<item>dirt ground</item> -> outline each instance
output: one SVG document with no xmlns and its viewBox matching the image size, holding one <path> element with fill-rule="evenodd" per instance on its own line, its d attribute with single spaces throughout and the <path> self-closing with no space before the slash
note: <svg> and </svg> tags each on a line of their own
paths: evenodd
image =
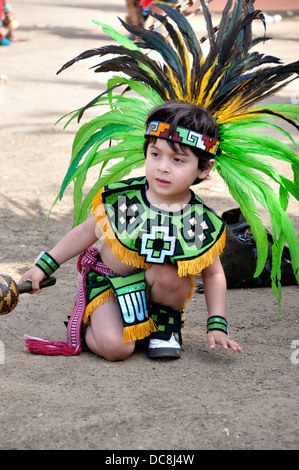
<svg viewBox="0 0 299 470">
<path fill-rule="evenodd" d="M 293 450 L 298 448 L 298 378 L 299 366 L 293 346 L 299 341 L 298 286 L 283 287 L 283 309 L 277 319 L 278 306 L 271 289 L 228 290 L 227 309 L 231 336 L 242 345 L 245 353 L 239 354 L 217 348 L 214 352 L 208 350 L 205 333 L 206 313 L 203 295 L 196 294 L 186 310 L 188 320 L 183 331 L 183 353 L 181 359 L 173 362 L 148 359 L 145 350 L 138 350 L 128 361 L 111 363 L 85 352 L 76 358 L 33 356 L 24 349 L 23 335 L 27 334 L 50 339 L 66 339 L 64 321 L 73 308 L 77 284 L 76 259 L 61 267 L 57 274 L 57 284 L 37 296 L 23 295 L 16 309 L 9 315 L 0 317 L 0 339 L 4 349 L 4 359 L 0 365 L 0 449 L 37 450 L 178 450 Z M 90 63 L 79 64 L 56 77 L 56 72 L 65 62 L 84 50 L 107 43 L 110 39 L 90 20 L 98 19 L 119 28 L 118 16 L 126 16 L 125 1 L 117 0 L 79 2 L 75 0 L 28 1 L 14 0 L 13 5 L 20 23 L 17 37 L 24 40 L 0 49 L 0 72 L 8 77 L 7 83 L 1 86 L 0 123 L 0 172 L 1 222 L 0 271 L 18 280 L 42 249 L 50 249 L 72 226 L 72 189 L 68 191 L 64 199 L 55 207 L 40 244 L 40 237 L 47 214 L 58 191 L 69 161 L 72 142 L 78 126 L 74 122 L 66 131 L 61 124 L 53 125 L 62 115 L 86 103 L 105 87 L 104 77 L 99 77 L 88 70 Z M 289 62 L 298 58 L 299 30 L 298 16 L 286 13 L 280 22 L 267 25 L 267 31 L 274 40 L 261 45 L 262 49 Z M 235 206 L 220 178 L 215 174 L 201 188 L 201 197 L 219 213 Z M 298 103 L 298 82 L 293 82 L 272 101 Z M 288 212 L 299 234 L 298 204 L 291 200 Z M 202 17 L 198 16 L 191 21 L 196 31 L 204 34 Z M 263 31 L 259 25 L 255 32 Z"/>
</svg>

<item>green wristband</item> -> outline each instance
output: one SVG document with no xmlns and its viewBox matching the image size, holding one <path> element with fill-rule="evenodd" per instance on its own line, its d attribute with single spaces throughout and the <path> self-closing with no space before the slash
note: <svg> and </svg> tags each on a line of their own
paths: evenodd
<svg viewBox="0 0 299 470">
<path fill-rule="evenodd" d="M 50 255 L 46 252 L 42 252 L 39 256 L 35 261 L 35 265 L 41 269 L 47 276 L 48 277 L 54 273 L 60 266 L 51 255 Z"/>
<path fill-rule="evenodd" d="M 227 322 L 227 321 L 224 317 L 220 316 L 212 316 L 208 318 L 207 323 L 207 334 L 208 332 L 216 330 L 221 331 L 228 335 Z"/>
</svg>

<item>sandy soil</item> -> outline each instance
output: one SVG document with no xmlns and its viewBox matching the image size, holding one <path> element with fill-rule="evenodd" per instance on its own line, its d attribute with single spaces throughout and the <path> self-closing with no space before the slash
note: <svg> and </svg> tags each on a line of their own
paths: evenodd
<svg viewBox="0 0 299 470">
<path fill-rule="evenodd" d="M 76 259 L 62 267 L 57 273 L 57 285 L 36 296 L 23 295 L 16 309 L 9 315 L 0 317 L 0 339 L 5 348 L 4 363 L 0 365 L 0 449 L 23 449 L 176 450 L 226 450 L 298 449 L 298 367 L 292 343 L 299 340 L 297 286 L 283 288 L 283 308 L 279 319 L 277 304 L 271 289 L 229 290 L 227 308 L 231 335 L 245 348 L 242 356 L 217 348 L 213 353 L 208 350 L 205 333 L 206 311 L 203 297 L 197 293 L 186 311 L 188 320 L 183 332 L 183 356 L 176 362 L 149 360 L 142 349 L 125 362 L 110 363 L 87 352 L 72 358 L 34 356 L 24 350 L 23 334 L 28 334 L 51 339 L 65 339 L 66 331 L 63 323 L 73 306 L 77 284 Z M 110 41 L 91 20 L 98 19 L 119 27 L 117 16 L 125 17 L 125 4 L 120 0 L 111 0 L 104 2 L 71 0 L 67 2 L 33 0 L 26 2 L 14 0 L 13 4 L 20 23 L 18 37 L 25 40 L 0 49 L 0 72 L 8 76 L 7 85 L 1 86 L 0 123 L 1 172 L 0 176 L 1 222 L 0 272 L 9 274 L 18 280 L 42 249 L 50 249 L 72 226 L 72 191 L 55 207 L 41 244 L 40 238 L 45 219 L 58 190 L 68 164 L 72 141 L 77 128 L 76 122 L 66 130 L 53 124 L 64 114 L 84 104 L 105 86 L 103 79 L 88 71 L 89 64 L 80 64 L 56 77 L 56 71 L 69 59 L 86 49 L 104 44 Z M 279 24 L 268 24 L 268 34 L 275 38 L 261 46 L 265 52 L 275 54 L 287 62 L 298 59 L 298 17 L 286 15 Z M 219 212 L 235 206 L 220 179 L 215 174 L 201 189 L 202 198 Z M 291 83 L 274 101 L 282 102 L 298 101 L 298 84 Z M 289 214 L 299 234 L 298 206 L 291 200 Z M 192 20 L 198 34 L 203 33 L 201 16 Z"/>
</svg>

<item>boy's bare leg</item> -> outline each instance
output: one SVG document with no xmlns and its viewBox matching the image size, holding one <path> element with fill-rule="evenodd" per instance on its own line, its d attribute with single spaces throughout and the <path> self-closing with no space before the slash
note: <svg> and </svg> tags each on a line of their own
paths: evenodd
<svg viewBox="0 0 299 470">
<path fill-rule="evenodd" d="M 178 274 L 177 269 L 174 265 L 168 264 L 163 265 L 153 265 L 147 270 L 145 275 L 147 284 L 147 291 L 148 303 L 154 302 L 166 305 L 176 310 L 180 310 L 183 306 L 187 298 L 190 291 L 190 279 L 187 277 L 179 277 Z"/>
<path fill-rule="evenodd" d="M 123 325 L 117 301 L 113 302 L 108 302 L 96 308 L 91 316 L 91 325 L 87 327 L 86 334 L 86 343 L 90 350 L 99 356 L 111 361 L 124 360 L 132 354 L 135 348 L 135 342 L 123 343 Z M 172 265 L 157 266 L 153 265 L 146 271 L 147 293 L 149 302 L 164 304 L 176 310 L 181 309 L 190 291 L 190 280 L 187 278 L 180 278 L 177 273 L 177 268 Z"/>
<path fill-rule="evenodd" d="M 86 334 L 86 342 L 91 351 L 97 355 L 111 361 L 124 360 L 130 356 L 133 352 L 135 347 L 135 342 L 125 343 L 123 341 L 123 325 L 118 305 L 116 301 L 114 302 L 108 302 L 97 307 L 91 315 L 91 325 L 87 327 Z"/>
</svg>

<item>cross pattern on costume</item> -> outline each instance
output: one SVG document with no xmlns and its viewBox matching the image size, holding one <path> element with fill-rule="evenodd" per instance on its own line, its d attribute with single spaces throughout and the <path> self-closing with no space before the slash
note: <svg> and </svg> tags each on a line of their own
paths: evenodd
<svg viewBox="0 0 299 470">
<path fill-rule="evenodd" d="M 169 227 L 153 226 L 150 233 L 142 235 L 141 244 L 140 254 L 146 256 L 146 262 L 151 263 L 164 263 L 166 256 L 172 256 L 175 251 L 176 237 L 172 236 L 169 236 Z"/>
</svg>

